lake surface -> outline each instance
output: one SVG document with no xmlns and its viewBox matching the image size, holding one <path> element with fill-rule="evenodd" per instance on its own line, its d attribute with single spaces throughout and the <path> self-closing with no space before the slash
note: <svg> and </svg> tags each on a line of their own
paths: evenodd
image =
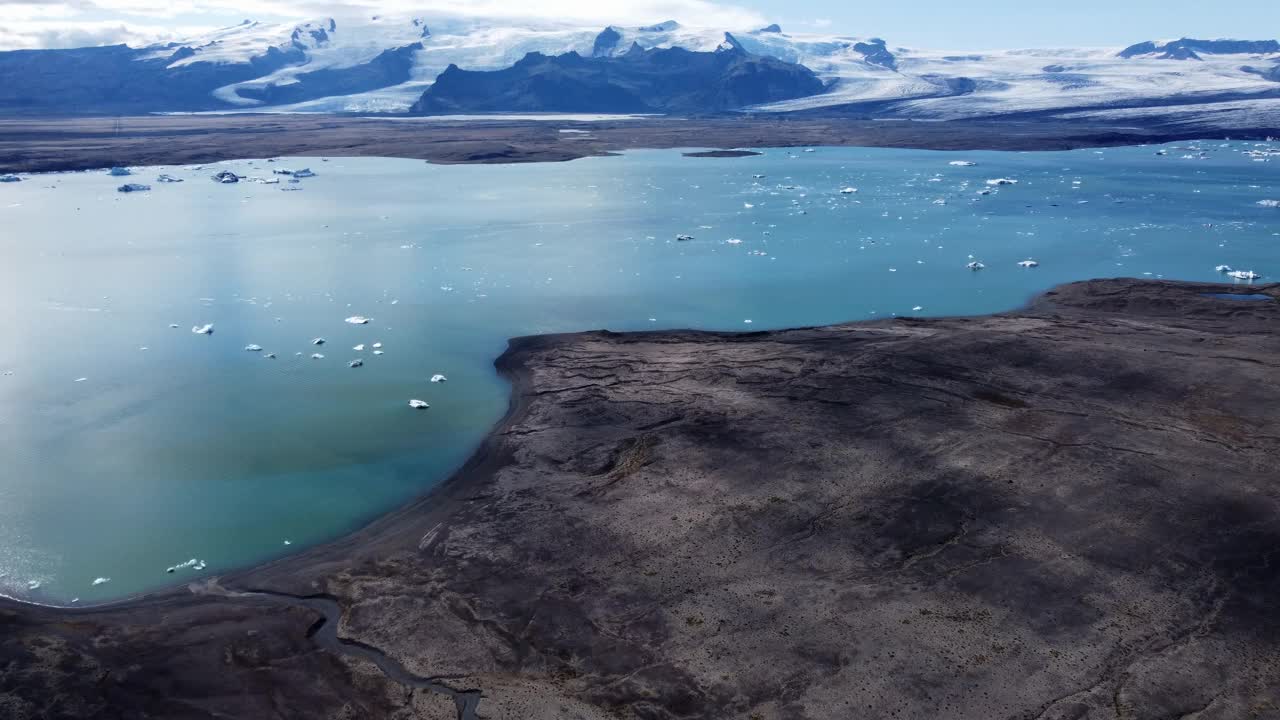
<svg viewBox="0 0 1280 720">
<path fill-rule="evenodd" d="M 1280 197 L 1279 162 L 1256 162 L 1253 143 L 1203 143 L 1158 154 L 1150 147 L 1055 153 L 948 153 L 879 149 L 774 150 L 742 159 L 689 159 L 674 151 L 646 151 L 560 164 L 441 167 L 408 160 L 316 158 L 224 163 L 199 169 L 138 168 L 130 179 L 95 173 L 40 175 L 0 186 L 0 461 L 0 592 L 43 602 L 97 602 L 266 560 L 342 534 L 433 487 L 466 459 L 507 406 L 508 388 L 491 367 L 510 336 L 593 329 L 695 328 L 753 330 L 909 315 L 975 314 L 1012 309 L 1053 284 L 1103 275 L 1219 280 L 1216 265 L 1280 274 L 1280 211 L 1256 203 Z M 306 166 L 319 174 L 295 185 L 215 184 L 208 178 L 219 169 L 268 178 L 274 168 Z M 117 194 L 123 182 L 150 183 L 150 193 Z M 995 177 L 1019 181 L 980 196 Z M 186 179 L 182 184 L 157 183 L 160 172 Z M 353 314 L 372 318 L 367 326 L 343 322 Z M 408 408 L 414 397 L 431 403 L 429 411 Z M 165 571 L 194 558 L 206 566 Z M 191 332 L 213 322 L 212 336 Z"/>
</svg>

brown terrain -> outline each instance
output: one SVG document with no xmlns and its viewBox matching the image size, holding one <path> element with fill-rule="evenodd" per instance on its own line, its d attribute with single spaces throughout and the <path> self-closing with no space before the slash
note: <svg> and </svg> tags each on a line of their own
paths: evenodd
<svg viewBox="0 0 1280 720">
<path fill-rule="evenodd" d="M 1167 124 L 1142 128 L 1101 123 L 1067 122 L 1046 118 L 940 122 L 882 121 L 852 118 L 771 117 L 655 118 L 599 122 L 537 121 L 502 119 L 392 118 L 319 115 L 187 115 L 110 118 L 0 118 L 0 173 L 79 170 L 131 165 L 204 163 L 241 158 L 284 156 L 380 156 L 423 159 L 438 163 L 499 163 L 572 160 L 635 148 L 714 148 L 822 146 L 902 147 L 942 150 L 1054 150 L 1161 142 L 1205 137 L 1205 129 Z M 561 128 L 584 132 L 560 133 Z"/>
<path fill-rule="evenodd" d="M 468 465 L 436 492 L 342 540 L 266 566 L 108 607 L 73 610 L 0 604 L 0 718 L 744 718 L 949 718 L 1045 720 L 1215 720 L 1280 717 L 1280 284 L 1238 289 L 1272 298 L 1248 301 L 1208 297 L 1231 286 L 1101 279 L 1056 288 L 1021 311 L 979 318 L 909 319 L 750 334 L 601 332 L 516 339 L 496 365 L 513 383 L 512 409 Z"/>
</svg>

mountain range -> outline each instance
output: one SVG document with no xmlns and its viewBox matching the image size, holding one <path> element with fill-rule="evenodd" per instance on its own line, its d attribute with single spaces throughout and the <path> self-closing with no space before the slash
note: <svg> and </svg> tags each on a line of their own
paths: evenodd
<svg viewBox="0 0 1280 720">
<path fill-rule="evenodd" d="M 0 114 L 108 114 L 215 111 L 406 113 L 537 111 L 701 113 L 733 111 L 858 115 L 887 118 L 944 119 L 1016 116 L 1100 117 L 1137 122 L 1151 115 L 1230 127 L 1280 126 L 1280 42 L 1184 39 L 1140 42 L 1126 48 L 1070 48 L 980 51 L 926 50 L 894 46 L 881 38 L 789 32 L 777 25 L 751 29 L 693 28 L 671 21 L 640 27 L 595 27 L 476 18 L 376 17 L 355 19 L 326 19 L 294 25 L 251 22 L 163 45 L 0 52 Z"/>
</svg>

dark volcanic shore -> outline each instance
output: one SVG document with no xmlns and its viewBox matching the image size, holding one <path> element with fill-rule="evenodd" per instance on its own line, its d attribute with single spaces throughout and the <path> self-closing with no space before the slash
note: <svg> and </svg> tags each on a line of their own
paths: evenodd
<svg viewBox="0 0 1280 720">
<path fill-rule="evenodd" d="M 115 166 L 205 163 L 232 159 L 283 156 L 373 156 L 421 159 L 439 163 L 503 163 L 571 160 L 637 148 L 849 146 L 914 148 L 942 150 L 1056 150 L 1151 143 L 1229 135 L 1236 138 L 1263 137 L 1274 129 L 1215 131 L 1204 127 L 1167 122 L 1138 127 L 1111 123 L 1060 120 L 1047 117 L 947 122 L 878 121 L 863 118 L 742 116 L 701 118 L 666 117 L 598 122 L 576 122 L 562 119 L 538 121 L 503 119 L 381 118 L 323 115 L 189 115 L 110 118 L 0 118 L 0 173 L 82 170 Z M 561 128 L 585 132 L 560 133 Z"/>
<path fill-rule="evenodd" d="M 110 608 L 66 610 L 0 604 L 0 718 L 860 718 L 1183 719 L 1280 718 L 1280 302 L 1209 299 L 1230 286 L 1104 279 L 1057 288 L 1021 311 L 980 318 L 912 319 L 752 334 L 603 332 L 516 339 L 497 364 L 515 383 L 512 412 L 470 464 L 437 492 L 342 540 L 266 566 Z M 1280 284 L 1248 288 L 1280 300 Z"/>
</svg>

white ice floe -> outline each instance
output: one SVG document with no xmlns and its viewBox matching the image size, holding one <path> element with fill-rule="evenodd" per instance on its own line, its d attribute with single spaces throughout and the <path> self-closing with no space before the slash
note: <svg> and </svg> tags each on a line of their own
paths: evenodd
<svg viewBox="0 0 1280 720">
<path fill-rule="evenodd" d="M 213 334 L 214 327 L 212 323 L 203 325 L 193 326 L 192 332 L 196 334 L 209 335 Z"/>
<path fill-rule="evenodd" d="M 354 348 L 352 349 L 358 352 L 362 352 L 366 349 L 364 344 L 358 344 L 352 347 Z"/>
<path fill-rule="evenodd" d="M 374 342 L 371 347 L 375 349 L 379 349 L 383 347 L 383 344 L 380 342 Z"/>
<path fill-rule="evenodd" d="M 92 581 L 91 586 L 98 586 L 110 582 L 110 577 L 98 577 Z"/>
<path fill-rule="evenodd" d="M 320 359 L 324 359 L 324 355 L 320 353 L 313 353 L 310 357 L 317 360 Z"/>
<path fill-rule="evenodd" d="M 122 193 L 143 192 L 151 191 L 151 186 L 143 184 L 131 183 L 118 186 L 117 191 Z"/>
<path fill-rule="evenodd" d="M 1027 268 L 1034 268 L 1039 266 L 1038 261 L 1029 259 L 1027 260 L 1020 261 L 1017 263 L 1020 267 Z"/>
<path fill-rule="evenodd" d="M 407 402 L 411 408 L 418 409 L 426 409 L 430 407 L 428 403 L 424 401 L 417 399 L 411 399 Z"/>
<path fill-rule="evenodd" d="M 966 265 L 967 269 L 974 271 L 981 270 L 985 268 L 985 264 L 981 262 L 977 261 L 971 261 Z"/>
<path fill-rule="evenodd" d="M 318 346 L 325 344 L 326 340 L 323 338 L 317 337 L 312 340 L 311 344 Z"/>
<path fill-rule="evenodd" d="M 357 316 L 352 316 L 345 319 L 345 322 L 349 324 L 355 324 L 359 325 L 368 324 L 371 320 L 368 318 L 363 316 L 355 315 Z"/>
<path fill-rule="evenodd" d="M 737 238 L 730 238 L 726 240 L 726 244 L 736 245 L 741 244 L 743 241 Z"/>
<path fill-rule="evenodd" d="M 676 240 L 680 242 L 690 241 L 694 240 L 694 236 L 686 234 L 676 234 Z"/>
<path fill-rule="evenodd" d="M 858 192 L 857 188 L 851 187 L 845 187 L 840 190 L 840 194 L 854 194 Z"/>
<path fill-rule="evenodd" d="M 1232 268 L 1228 265 L 1219 265 L 1215 267 L 1215 271 L 1219 273 L 1227 273 L 1232 271 Z"/>
<path fill-rule="evenodd" d="M 356 359 L 349 361 L 348 366 L 350 368 L 357 368 L 363 366 L 363 361 L 359 359 Z"/>
<path fill-rule="evenodd" d="M 442 374 L 435 374 L 430 378 L 430 382 L 435 383 L 447 382 L 446 376 Z"/>
<path fill-rule="evenodd" d="M 986 184 L 990 186 L 1001 186 L 1014 185 L 1018 183 L 1018 181 L 1014 179 L 1004 178 L 987 179 Z"/>
<path fill-rule="evenodd" d="M 267 359 L 276 359 L 277 355 L 274 353 L 268 353 L 263 356 Z"/>
<path fill-rule="evenodd" d="M 250 344 L 245 346 L 245 351 L 252 352 L 259 352 L 263 349 L 260 345 L 254 344 Z"/>
<path fill-rule="evenodd" d="M 1253 271 L 1247 271 L 1240 270 L 1236 271 L 1230 271 L 1226 273 L 1229 277 L 1240 280 L 1254 280 L 1262 278 L 1262 275 Z"/>
<path fill-rule="evenodd" d="M 166 573 L 173 573 L 178 570 L 187 569 L 202 570 L 207 567 L 205 561 L 193 558 L 166 569 Z"/>
<path fill-rule="evenodd" d="M 379 356 L 384 354 L 382 350 L 375 350 L 371 353 L 376 356 Z"/>
<path fill-rule="evenodd" d="M 1271 199 L 1267 200 L 1262 200 L 1257 203 L 1259 206 L 1271 208 L 1280 208 L 1280 200 L 1274 200 Z"/>
<path fill-rule="evenodd" d="M 951 161 L 948 165 L 959 167 L 973 167 L 977 165 L 977 163 L 972 161 Z"/>
</svg>

